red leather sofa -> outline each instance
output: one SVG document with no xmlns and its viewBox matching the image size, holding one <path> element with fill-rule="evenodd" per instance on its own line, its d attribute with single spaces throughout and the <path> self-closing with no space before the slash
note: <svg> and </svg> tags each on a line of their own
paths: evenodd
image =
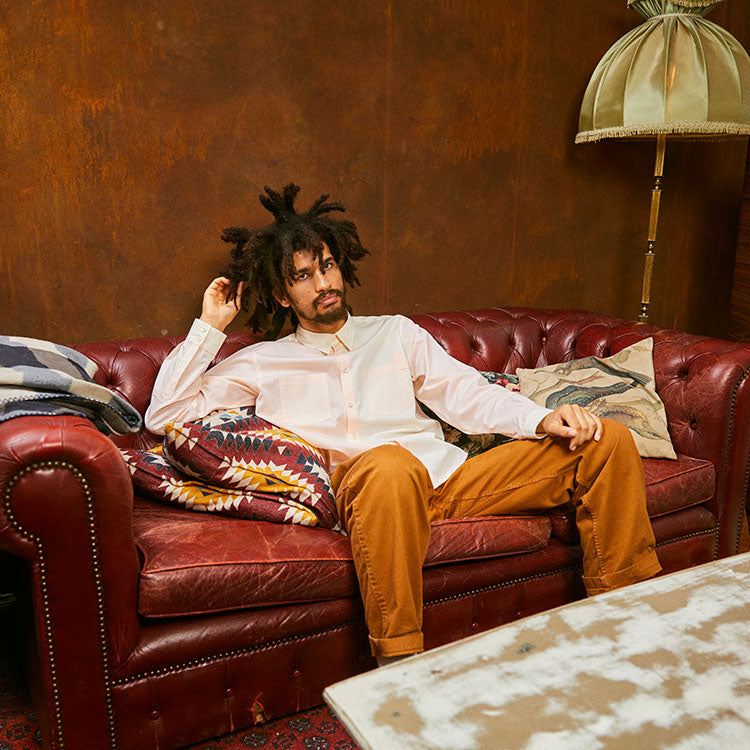
<svg viewBox="0 0 750 750">
<path fill-rule="evenodd" d="M 175 748 L 320 703 L 323 687 L 372 666 L 347 539 L 331 531 L 209 516 L 134 497 L 129 472 L 115 447 L 152 447 L 155 439 L 147 433 L 109 439 L 82 418 L 20 417 L 0 424 L 0 486 L 3 496 L 0 548 L 24 561 L 30 619 L 31 683 L 45 746 L 73 750 Z M 582 312 L 500 308 L 414 316 L 452 355 L 483 370 L 510 371 L 592 355 L 607 356 L 647 336 L 653 336 L 657 386 L 666 408 L 677 461 L 645 459 L 649 507 L 663 568 L 668 572 L 736 553 L 741 545 L 750 453 L 750 347 Z M 581 597 L 580 552 L 571 513 L 446 523 L 434 529 L 424 578 L 426 646 L 433 647 Z M 99 364 L 98 381 L 127 398 L 143 414 L 160 364 L 178 338 L 156 338 L 82 345 L 79 349 Z M 220 358 L 255 340 L 251 334 L 230 334 Z"/>
</svg>

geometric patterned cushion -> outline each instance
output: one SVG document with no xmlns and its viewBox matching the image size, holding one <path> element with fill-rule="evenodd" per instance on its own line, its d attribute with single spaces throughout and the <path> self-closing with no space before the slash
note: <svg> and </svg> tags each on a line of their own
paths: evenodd
<svg viewBox="0 0 750 750">
<path fill-rule="evenodd" d="M 323 455 L 317 449 L 294 434 L 274 426 L 256 415 L 253 406 L 217 411 L 204 418 L 188 422 L 166 424 L 163 445 L 165 458 L 176 468 L 208 484 L 237 492 L 273 495 L 307 508 L 317 516 L 318 524 L 326 528 L 334 528 L 338 522 L 334 498 Z"/>
<path fill-rule="evenodd" d="M 514 439 L 507 436 L 495 433 L 477 434 L 465 434 L 440 418 L 425 405 L 419 404 L 422 410 L 428 417 L 438 421 L 443 431 L 443 435 L 446 442 L 455 445 L 465 451 L 470 458 L 492 448 L 513 440 Z M 481 375 L 490 383 L 498 385 L 512 391 L 519 391 L 518 379 L 515 375 L 507 373 L 499 373 L 488 371 L 480 371 Z"/>
<path fill-rule="evenodd" d="M 245 492 L 209 486 L 185 476 L 164 459 L 161 445 L 149 450 L 121 449 L 121 453 L 131 473 L 134 487 L 140 495 L 191 510 L 206 512 L 254 520 L 262 520 L 311 526 L 318 525 L 318 518 L 310 509 L 278 494 L 270 494 L 259 492 Z"/>
</svg>

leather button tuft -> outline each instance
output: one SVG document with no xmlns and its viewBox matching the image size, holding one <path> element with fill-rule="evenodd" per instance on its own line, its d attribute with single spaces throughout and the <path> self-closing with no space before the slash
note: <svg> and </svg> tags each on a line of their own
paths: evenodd
<svg viewBox="0 0 750 750">
<path fill-rule="evenodd" d="M 694 419 L 692 419 L 689 424 L 690 428 L 694 430 L 697 429 L 697 421 Z"/>
<path fill-rule="evenodd" d="M 477 622 L 473 622 L 471 625 L 471 629 L 474 633 L 475 632 L 479 630 L 479 625 Z"/>
<path fill-rule="evenodd" d="M 234 692 L 232 688 L 229 688 L 225 690 L 225 697 L 229 698 L 233 696 Z"/>
<path fill-rule="evenodd" d="M 297 669 L 295 669 L 292 674 L 294 678 L 300 678 L 302 673 L 301 674 L 301 670 Z"/>
<path fill-rule="evenodd" d="M 150 718 L 153 720 L 157 720 L 159 717 L 160 716 L 159 712 L 160 711 L 154 710 L 150 713 Z"/>
</svg>

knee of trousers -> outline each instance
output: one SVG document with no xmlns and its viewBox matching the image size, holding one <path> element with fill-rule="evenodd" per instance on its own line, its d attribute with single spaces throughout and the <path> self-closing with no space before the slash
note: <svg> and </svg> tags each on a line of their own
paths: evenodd
<svg viewBox="0 0 750 750">
<path fill-rule="evenodd" d="M 344 519 L 349 515 L 348 511 L 354 506 L 369 506 L 375 508 L 387 518 L 391 509 L 404 511 L 409 506 L 414 504 L 426 507 L 429 493 L 433 490 L 427 468 L 406 449 L 396 444 L 386 444 L 369 450 L 359 456 L 343 478 L 336 492 L 336 501 L 340 518 Z"/>
<path fill-rule="evenodd" d="M 597 441 L 590 441 L 581 447 L 588 455 L 597 460 L 606 461 L 617 455 L 618 459 L 636 463 L 640 465 L 640 459 L 637 447 L 630 431 L 623 423 L 609 419 L 602 419 L 603 429 L 601 439 Z"/>
<path fill-rule="evenodd" d="M 611 450 L 617 448 L 629 451 L 637 451 L 631 432 L 623 423 L 609 419 L 602 419 L 603 429 L 601 438 L 598 444 Z"/>
</svg>

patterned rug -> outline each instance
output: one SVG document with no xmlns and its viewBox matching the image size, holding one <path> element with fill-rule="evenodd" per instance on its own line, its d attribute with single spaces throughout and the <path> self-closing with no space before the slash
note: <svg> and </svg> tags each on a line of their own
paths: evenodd
<svg viewBox="0 0 750 750">
<path fill-rule="evenodd" d="M 358 750 L 359 746 L 354 742 L 327 707 L 321 706 L 301 713 L 190 746 L 190 750 L 246 750 L 250 748 L 259 748 L 263 750 Z M 41 737 L 28 694 L 20 676 L 9 668 L 6 660 L 0 658 L 0 750 L 37 750 L 42 747 Z"/>
<path fill-rule="evenodd" d="M 190 750 L 247 750 L 247 748 L 261 748 L 265 750 L 359 750 L 359 746 L 349 735 L 327 706 L 321 706 L 298 714 L 273 721 L 263 725 L 243 730 L 202 743 L 190 746 Z"/>
<path fill-rule="evenodd" d="M 190 750 L 246 750 L 250 748 L 259 748 L 263 750 L 359 750 L 359 747 L 325 705 L 294 715 L 285 717 L 190 746 Z M 18 638 L 23 636 L 13 627 L 8 627 L 7 617 L 8 611 L 0 604 L 0 750 L 37 750 L 42 747 L 41 737 L 35 717 L 18 653 Z"/>
</svg>

